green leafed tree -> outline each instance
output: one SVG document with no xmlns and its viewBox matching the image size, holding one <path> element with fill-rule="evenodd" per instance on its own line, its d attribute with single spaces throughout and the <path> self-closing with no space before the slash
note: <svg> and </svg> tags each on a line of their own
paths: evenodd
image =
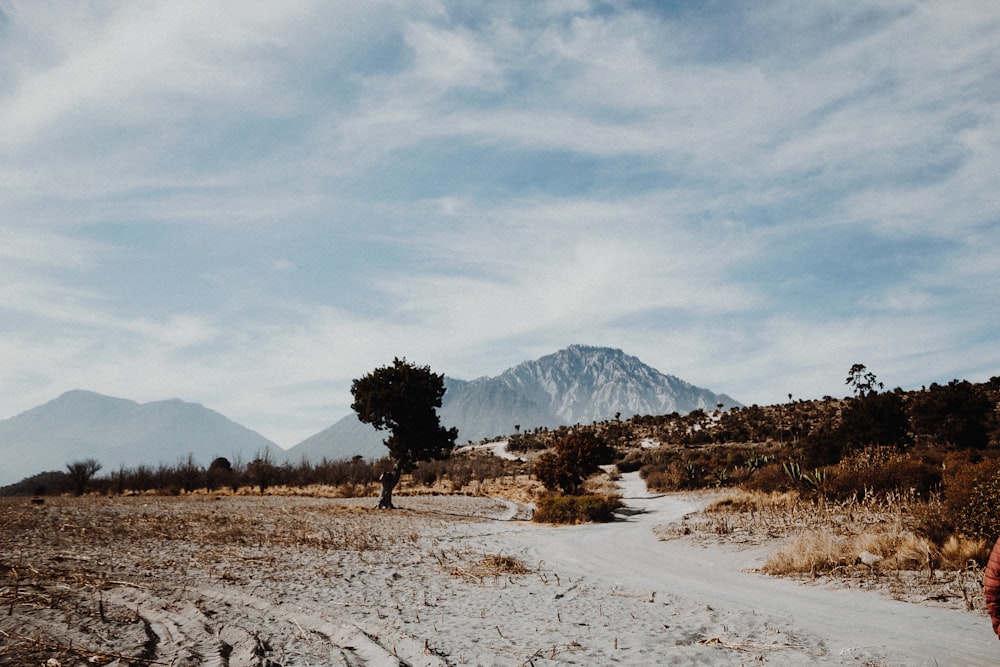
<svg viewBox="0 0 1000 667">
<path fill-rule="evenodd" d="M 353 381 L 351 391 L 354 400 L 352 407 L 361 422 L 370 424 L 380 430 L 387 430 L 391 433 L 384 441 L 394 465 L 380 479 L 382 486 L 378 508 L 392 509 L 392 493 L 401 475 L 412 470 L 418 461 L 447 458 L 454 448 L 458 432 L 456 428 L 446 428 L 441 425 L 437 412 L 445 392 L 443 375 L 433 373 L 428 366 L 419 366 L 396 357 L 391 365 L 377 368 L 366 375 Z"/>
</svg>

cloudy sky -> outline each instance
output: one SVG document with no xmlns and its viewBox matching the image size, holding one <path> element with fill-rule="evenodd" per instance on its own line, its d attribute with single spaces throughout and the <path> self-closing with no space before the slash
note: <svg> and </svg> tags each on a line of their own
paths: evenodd
<svg viewBox="0 0 1000 667">
<path fill-rule="evenodd" d="M 844 394 L 848 367 L 863 362 L 889 387 L 911 388 L 958 377 L 982 382 L 1000 371 L 1000 2 L 657 2 L 523 1 L 73 2 L 0 0 L 0 418 L 7 418 L 78 387 L 144 402 L 175 397 L 204 404 L 288 447 L 350 413 L 350 380 L 399 355 L 465 380 L 488 375 L 576 343 L 618 347 L 660 370 L 751 404 Z"/>
</svg>

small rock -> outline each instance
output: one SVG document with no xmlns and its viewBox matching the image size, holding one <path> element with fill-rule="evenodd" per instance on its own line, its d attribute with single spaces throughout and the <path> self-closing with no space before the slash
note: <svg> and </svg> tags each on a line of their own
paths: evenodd
<svg viewBox="0 0 1000 667">
<path fill-rule="evenodd" d="M 872 566 L 883 559 L 883 557 L 872 553 L 868 551 L 861 551 L 855 562 L 857 564 L 863 564 L 868 566 Z"/>
</svg>

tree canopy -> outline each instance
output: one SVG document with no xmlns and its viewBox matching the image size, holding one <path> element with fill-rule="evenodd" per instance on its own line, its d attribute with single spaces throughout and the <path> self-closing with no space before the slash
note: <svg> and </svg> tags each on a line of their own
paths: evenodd
<svg viewBox="0 0 1000 667">
<path fill-rule="evenodd" d="M 458 429 L 442 427 L 436 410 L 441 406 L 445 391 L 443 375 L 433 373 L 429 367 L 416 365 L 396 357 L 391 365 L 377 368 L 366 375 L 353 381 L 351 391 L 354 400 L 352 407 L 361 422 L 370 424 L 381 430 L 389 430 L 390 434 L 384 441 L 395 464 L 391 477 L 383 479 L 383 496 L 380 500 L 379 507 L 391 507 L 391 492 L 401 474 L 412 469 L 418 461 L 445 458 L 453 451 Z"/>
<path fill-rule="evenodd" d="M 83 495 L 89 482 L 94 475 L 102 469 L 102 465 L 93 458 L 89 458 L 84 460 L 76 461 L 66 464 L 67 471 L 73 488 L 74 495 L 79 496 Z"/>
</svg>

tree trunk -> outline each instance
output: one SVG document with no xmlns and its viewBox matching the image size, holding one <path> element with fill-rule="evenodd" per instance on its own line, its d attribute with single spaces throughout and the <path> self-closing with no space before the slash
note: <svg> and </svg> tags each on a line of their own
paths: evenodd
<svg viewBox="0 0 1000 667">
<path fill-rule="evenodd" d="M 381 490 L 377 507 L 379 509 L 395 509 L 392 500 L 392 492 L 399 480 L 400 474 L 397 466 L 394 470 L 383 472 L 378 479 L 381 484 Z"/>
</svg>

